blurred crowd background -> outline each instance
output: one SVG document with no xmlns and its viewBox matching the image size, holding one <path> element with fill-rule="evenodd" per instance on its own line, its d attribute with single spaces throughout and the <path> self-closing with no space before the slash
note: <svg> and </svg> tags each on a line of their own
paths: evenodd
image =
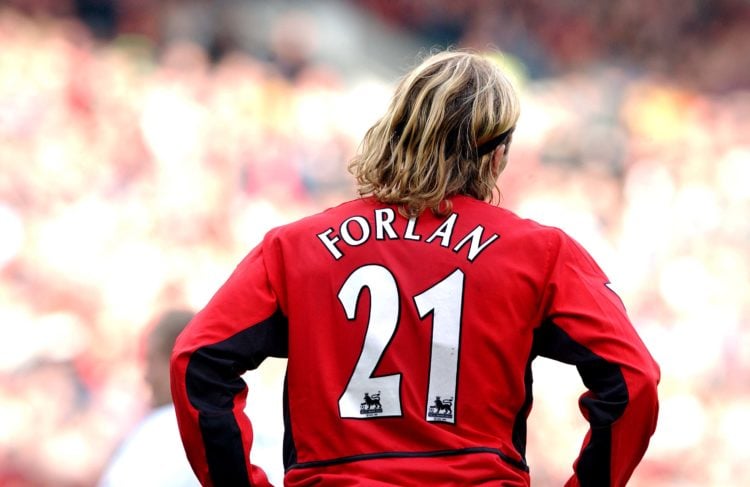
<svg viewBox="0 0 750 487">
<path fill-rule="evenodd" d="M 651 446 L 630 485 L 646 487 L 747 485 L 750 481 L 750 119 L 750 2 L 744 0 L 514 1 L 393 0 L 257 1 L 241 0 L 0 0 L 0 486 L 93 486 L 117 445 L 150 407 L 145 384 L 143 334 L 158 313 L 171 306 L 199 309 L 268 229 L 354 196 L 354 185 L 344 168 L 368 126 L 384 111 L 396 79 L 431 50 L 449 46 L 500 50 L 497 60 L 511 74 L 524 106 L 502 186 L 503 205 L 526 217 L 563 228 L 587 247 L 611 278 L 640 333 L 662 367 L 660 423 Z M 535 408 L 530 418 L 529 461 L 535 486 L 559 486 L 569 474 L 586 428 L 576 405 L 583 388 L 573 369 L 540 360 L 535 366 Z M 249 412 L 256 421 L 257 459 L 279 482 L 283 361 L 269 361 L 247 379 L 251 385 Z"/>
</svg>

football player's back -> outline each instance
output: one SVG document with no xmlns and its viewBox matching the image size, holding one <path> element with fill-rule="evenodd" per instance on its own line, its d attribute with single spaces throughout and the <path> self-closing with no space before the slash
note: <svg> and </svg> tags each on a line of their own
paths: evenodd
<svg viewBox="0 0 750 487">
<path fill-rule="evenodd" d="M 287 380 L 287 460 L 290 480 L 315 475 L 330 481 L 340 473 L 346 477 L 357 470 L 371 479 L 383 478 L 404 485 L 413 471 L 442 472 L 443 481 L 459 472 L 462 477 L 524 482 L 528 471 L 523 458 L 525 420 L 531 394 L 525 379 L 535 327 L 540 321 L 539 306 L 547 251 L 545 240 L 536 238 L 542 229 L 503 210 L 468 197 L 453 197 L 451 213 L 440 216 L 427 212 L 413 219 L 401 215 L 395 205 L 384 205 L 371 198 L 351 202 L 271 233 L 267 239 L 269 275 L 289 322 L 289 360 Z M 399 465 L 409 465 L 399 481 Z"/>
<path fill-rule="evenodd" d="M 267 357 L 288 357 L 284 407 L 285 426 L 284 457 L 285 485 L 488 485 L 527 486 L 530 481 L 524 457 L 527 415 L 531 406 L 531 361 L 538 355 L 575 365 L 587 389 L 580 406 L 591 425 L 568 484 L 587 486 L 624 485 L 644 453 L 656 423 L 658 368 L 630 323 L 619 298 L 607 287 L 608 279 L 582 247 L 559 230 L 522 220 L 493 204 L 497 179 L 506 165 L 519 110 L 517 96 L 499 68 L 486 58 L 470 53 L 446 52 L 433 55 L 403 78 L 385 115 L 368 131 L 350 167 L 363 197 L 271 231 L 249 254 L 179 338 L 172 356 L 172 388 L 182 439 L 194 470 L 204 485 L 269 485 L 263 470 L 252 462 L 252 427 L 243 410 L 247 388 L 240 375 L 257 367 Z"/>
</svg>

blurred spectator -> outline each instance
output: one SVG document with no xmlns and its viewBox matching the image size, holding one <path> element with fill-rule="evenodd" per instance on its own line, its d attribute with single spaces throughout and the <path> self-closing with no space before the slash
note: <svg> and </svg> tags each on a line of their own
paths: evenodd
<svg viewBox="0 0 750 487">
<path fill-rule="evenodd" d="M 112 39 L 115 35 L 118 29 L 118 17 L 119 9 L 116 1 L 109 0 L 75 0 L 75 10 L 76 14 L 89 28 L 94 36 L 103 39 Z"/>
<path fill-rule="evenodd" d="M 460 45 L 482 49 L 488 45 L 495 45 L 520 57 L 535 76 L 564 73 L 573 69 L 584 69 L 593 65 L 616 62 L 635 70 L 645 70 L 665 76 L 679 78 L 680 82 L 699 88 L 724 89 L 749 85 L 750 71 L 736 61 L 750 44 L 747 25 L 750 20 L 750 4 L 741 0 L 719 0 L 708 2 L 700 0 L 669 0 L 657 2 L 642 0 L 592 3 L 585 0 L 567 0 L 559 2 L 471 0 L 460 2 L 441 0 L 414 2 L 407 0 L 349 0 L 387 22 L 423 34 L 428 44 L 441 46 Z"/>
<path fill-rule="evenodd" d="M 152 411 L 146 415 L 120 445 L 105 470 L 99 484 L 102 487 L 130 486 L 179 487 L 198 486 L 199 484 L 186 459 L 179 436 L 169 383 L 169 360 L 176 338 L 193 317 L 193 312 L 175 309 L 167 311 L 161 315 L 147 336 L 145 344 L 146 368 L 145 378 L 150 390 Z"/>
</svg>

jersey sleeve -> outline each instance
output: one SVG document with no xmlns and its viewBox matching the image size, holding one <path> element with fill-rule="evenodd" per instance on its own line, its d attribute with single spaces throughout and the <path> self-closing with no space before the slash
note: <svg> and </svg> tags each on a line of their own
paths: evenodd
<svg viewBox="0 0 750 487">
<path fill-rule="evenodd" d="M 287 357 L 287 321 L 279 308 L 277 298 L 269 283 L 262 245 L 259 245 L 239 264 L 227 281 L 191 322 L 177 339 L 171 359 L 171 386 L 181 437 L 192 468 L 203 486 L 270 486 L 264 471 L 251 463 L 250 456 L 253 434 L 251 423 L 244 411 L 248 387 L 240 376 L 246 371 L 256 369 L 266 357 Z"/>
<path fill-rule="evenodd" d="M 549 249 L 549 272 L 544 299 L 545 319 L 535 333 L 534 347 L 536 354 L 576 366 L 587 390 L 578 401 L 581 412 L 590 425 L 574 467 L 574 473 L 567 483 L 566 487 L 611 486 L 624 486 L 644 454 L 656 426 L 658 411 L 657 386 L 660 374 L 658 366 L 630 322 L 622 301 L 608 286 L 608 279 L 591 257 L 580 245 L 561 231 L 554 230 Z"/>
</svg>

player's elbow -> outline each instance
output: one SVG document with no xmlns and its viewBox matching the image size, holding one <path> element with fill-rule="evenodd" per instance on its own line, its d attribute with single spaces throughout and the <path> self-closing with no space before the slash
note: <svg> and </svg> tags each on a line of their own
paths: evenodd
<svg viewBox="0 0 750 487">
<path fill-rule="evenodd" d="M 644 376 L 631 397 L 631 402 L 636 402 L 640 404 L 645 408 L 650 409 L 654 409 L 658 407 L 658 377 L 650 376 Z"/>
<path fill-rule="evenodd" d="M 655 429 L 659 409 L 658 386 L 660 379 L 660 371 L 658 366 L 652 359 L 649 364 L 641 369 L 636 375 L 635 379 L 629 388 L 629 398 L 630 406 L 640 411 L 645 423 L 649 425 L 652 434 Z"/>
<path fill-rule="evenodd" d="M 660 381 L 660 369 L 657 363 L 653 359 L 649 358 L 649 359 L 641 370 L 642 393 L 643 400 L 647 402 L 656 404 L 658 401 L 658 385 Z"/>
</svg>

